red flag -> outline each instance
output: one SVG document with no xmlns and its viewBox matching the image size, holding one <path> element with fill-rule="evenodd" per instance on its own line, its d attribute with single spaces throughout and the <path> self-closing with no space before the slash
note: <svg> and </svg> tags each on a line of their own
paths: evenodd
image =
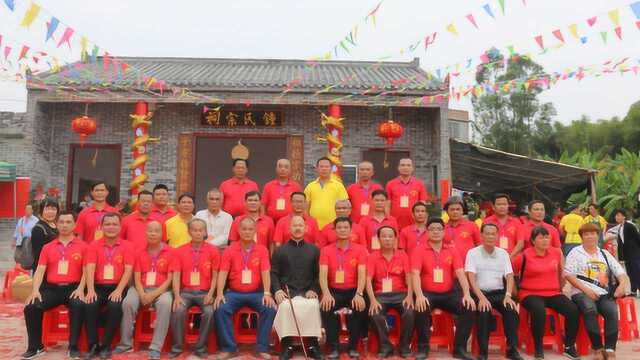
<svg viewBox="0 0 640 360">
<path fill-rule="evenodd" d="M 562 34 L 560 29 L 556 29 L 558 30 L 554 30 L 552 33 L 560 42 L 565 43 L 565 41 Z"/>
<path fill-rule="evenodd" d="M 27 52 L 29 51 L 29 47 L 25 45 L 24 44 L 19 55 L 18 61 L 19 61 L 26 57 Z"/>
<path fill-rule="evenodd" d="M 594 17 L 587 19 L 587 22 L 590 27 L 591 27 L 595 24 L 597 20 L 597 16 L 594 16 Z"/>
<path fill-rule="evenodd" d="M 478 26 L 473 15 L 474 14 L 468 14 L 466 17 L 477 30 L 478 28 Z"/>
<path fill-rule="evenodd" d="M 538 35 L 540 36 L 536 36 L 535 39 L 537 43 L 542 50 L 544 50 L 543 37 L 542 35 Z"/>
<path fill-rule="evenodd" d="M 434 32 L 431 36 L 427 36 L 424 41 L 425 51 L 427 50 L 430 45 L 434 44 L 434 43 L 436 40 L 437 32 Z"/>
</svg>

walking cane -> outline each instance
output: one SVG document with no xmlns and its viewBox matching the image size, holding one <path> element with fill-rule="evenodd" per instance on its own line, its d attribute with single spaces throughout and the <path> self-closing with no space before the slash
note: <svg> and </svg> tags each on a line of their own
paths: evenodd
<svg viewBox="0 0 640 360">
<path fill-rule="evenodd" d="M 285 283 L 285 290 L 290 304 L 291 310 L 294 320 L 296 327 L 297 332 L 301 342 L 305 360 L 309 360 L 308 359 L 307 351 L 305 346 L 303 337 L 299 328 L 297 317 L 295 313 L 292 301 L 289 290 L 287 285 Z"/>
</svg>

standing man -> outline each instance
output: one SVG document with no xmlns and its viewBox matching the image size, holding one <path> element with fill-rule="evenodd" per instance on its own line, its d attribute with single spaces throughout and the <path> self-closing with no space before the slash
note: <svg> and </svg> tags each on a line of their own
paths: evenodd
<svg viewBox="0 0 640 360">
<path fill-rule="evenodd" d="M 107 204 L 106 200 L 109 194 L 107 187 L 105 182 L 99 181 L 91 185 L 91 196 L 93 200 L 92 205 L 82 210 L 79 214 L 74 231 L 78 236 L 82 240 L 89 244 L 95 240 L 100 240 L 103 236 L 103 230 L 99 227 L 102 221 L 102 217 L 107 213 L 118 213 L 117 209 Z"/>
<path fill-rule="evenodd" d="M 475 360 L 466 350 L 467 341 L 471 333 L 475 308 L 475 304 L 470 294 L 469 285 L 464 271 L 462 262 L 457 251 L 443 244 L 445 223 L 439 218 L 430 218 L 427 223 L 427 228 L 429 232 L 429 241 L 426 247 L 416 249 L 412 255 L 411 262 L 415 297 L 416 320 L 415 324 L 418 337 L 417 354 L 415 359 L 422 360 L 428 358 L 431 330 L 431 313 L 437 308 L 458 316 L 455 323 L 454 351 L 452 356 L 458 359 Z M 454 284 L 458 280 L 462 294 Z"/>
<path fill-rule="evenodd" d="M 337 238 L 335 227 L 333 221 L 325 226 L 320 233 L 318 247 L 321 249 L 327 245 L 335 243 Z M 366 237 L 364 229 L 358 223 L 352 223 L 350 237 L 350 242 L 366 246 Z M 335 211 L 338 217 L 350 217 L 351 211 L 351 202 L 347 199 L 335 201 Z"/>
<path fill-rule="evenodd" d="M 351 213 L 351 218 L 354 223 L 359 223 L 361 218 L 370 215 L 372 206 L 371 201 L 372 197 L 371 195 L 375 190 L 382 189 L 381 185 L 373 181 L 372 179 L 374 175 L 374 165 L 369 161 L 363 161 L 358 164 L 358 182 L 350 185 L 347 189 L 347 192 L 352 205 L 355 210 Z"/>
<path fill-rule="evenodd" d="M 497 246 L 507 251 L 511 256 L 518 241 L 518 232 L 521 225 L 520 221 L 516 218 L 509 215 L 509 204 L 511 201 L 510 197 L 506 194 L 499 193 L 494 195 L 493 200 L 493 206 L 494 214 L 484 219 L 483 224 L 495 224 L 498 228 L 498 239 L 496 245 Z"/>
<path fill-rule="evenodd" d="M 26 352 L 21 355 L 21 359 L 32 359 L 45 353 L 45 349 L 42 343 L 42 322 L 44 312 L 60 305 L 67 305 L 69 310 L 69 357 L 73 359 L 80 359 L 78 343 L 84 316 L 84 300 L 85 278 L 83 274 L 83 261 L 86 254 L 87 244 L 74 236 L 74 217 L 70 212 L 61 212 L 56 221 L 56 225 L 60 236 L 43 246 L 34 276 L 32 291 L 27 299 L 24 314 L 28 339 L 28 346 Z"/>
<path fill-rule="evenodd" d="M 476 224 L 464 218 L 463 213 L 463 201 L 458 197 L 452 197 L 444 204 L 444 209 L 448 215 L 449 219 L 445 227 L 445 232 L 444 243 L 450 247 L 455 248 L 459 253 L 461 261 L 464 262 L 467 252 L 474 247 L 479 245 L 481 241 L 479 228 Z"/>
<path fill-rule="evenodd" d="M 276 247 L 277 247 L 287 242 L 291 239 L 291 235 L 290 231 L 291 227 L 291 221 L 294 216 L 299 216 L 303 218 L 305 222 L 304 236 L 304 240 L 311 244 L 317 244 L 318 242 L 319 232 L 316 220 L 304 213 L 306 208 L 306 195 L 302 192 L 293 192 L 290 201 L 292 210 L 291 214 L 281 218 L 276 225 L 273 240 Z"/>
<path fill-rule="evenodd" d="M 599 246 L 602 246 L 604 241 L 604 234 L 607 229 L 607 221 L 599 213 L 599 208 L 597 204 L 591 203 L 588 207 L 588 215 L 584 217 L 583 224 L 591 223 L 597 226 L 600 230 L 599 238 L 598 242 Z"/>
<path fill-rule="evenodd" d="M 254 234 L 254 242 L 263 245 L 266 249 L 271 249 L 274 231 L 275 227 L 271 218 L 265 215 L 260 215 L 260 201 L 261 197 L 259 191 L 251 191 L 245 194 L 245 214 L 240 216 L 236 217 L 232 224 L 229 235 L 229 242 L 232 243 L 240 240 L 240 222 L 245 218 L 251 218 L 254 222 L 256 226 L 256 230 Z"/>
<path fill-rule="evenodd" d="M 498 224 L 487 223 L 482 225 L 481 231 L 482 245 L 474 248 L 469 251 L 466 258 L 465 267 L 470 286 L 474 294 L 478 309 L 477 318 L 477 331 L 480 354 L 477 360 L 486 360 L 488 356 L 488 346 L 490 330 L 493 315 L 491 310 L 496 309 L 502 316 L 505 335 L 507 339 L 508 348 L 505 357 L 511 360 L 523 360 L 518 351 L 518 314 L 515 303 L 511 296 L 514 288 L 514 277 L 510 257 L 506 250 L 496 246 L 499 232 Z"/>
<path fill-rule="evenodd" d="M 122 300 L 126 296 L 128 284 L 132 274 L 134 262 L 134 251 L 130 244 L 122 240 L 119 236 L 121 228 L 120 215 L 116 213 L 107 213 L 102 218 L 101 227 L 104 232 L 104 236 L 90 245 L 85 259 L 87 284 L 86 307 L 86 327 L 89 350 L 86 360 L 99 355 L 101 359 L 111 359 L 111 344 L 116 331 L 121 324 L 122 312 Z M 103 339 L 99 342 L 98 331 L 98 318 L 102 306 L 106 307 L 107 318 Z"/>
<path fill-rule="evenodd" d="M 152 215 L 158 218 L 162 219 L 162 223 L 166 222 L 170 218 L 176 215 L 176 211 L 169 205 L 169 199 L 170 197 L 168 187 L 164 184 L 158 184 L 154 186 L 152 191 L 153 195 L 153 204 Z"/>
<path fill-rule="evenodd" d="M 193 213 L 195 206 L 195 202 L 194 197 L 190 194 L 184 193 L 178 199 L 178 213 L 174 216 L 165 222 L 164 236 L 165 236 L 168 243 L 172 248 L 177 248 L 192 241 L 189 234 L 187 223 L 193 218 Z"/>
<path fill-rule="evenodd" d="M 123 218 L 120 236 L 122 239 L 128 241 L 135 251 L 137 252 L 145 249 L 147 244 L 146 234 L 147 230 L 147 225 L 152 221 L 157 220 L 162 222 L 162 219 L 152 214 L 153 198 L 153 194 L 145 189 L 138 194 L 137 210 Z"/>
<path fill-rule="evenodd" d="M 319 228 L 323 228 L 330 223 L 336 218 L 335 205 L 337 200 L 348 199 L 348 195 L 346 190 L 341 182 L 332 176 L 331 170 L 332 166 L 331 162 L 327 157 L 322 157 L 316 161 L 316 169 L 318 178 L 307 185 L 304 191 L 309 205 L 309 215 L 315 219 L 318 223 Z"/>
<path fill-rule="evenodd" d="M 309 342 L 304 344 L 310 357 L 317 360 L 323 359 L 319 347 L 318 340 L 321 336 L 321 323 L 319 299 L 320 288 L 318 280 L 319 276 L 318 271 L 319 251 L 317 247 L 304 239 L 305 232 L 305 220 L 302 216 L 294 215 L 290 220 L 289 240 L 273 252 L 271 272 L 272 289 L 278 308 L 274 321 L 274 327 L 281 340 L 282 351 L 280 356 L 280 360 L 288 360 L 292 358 L 293 352 L 292 341 L 300 335 L 309 338 Z M 290 307 L 295 307 L 296 316 L 294 317 Z M 300 334 L 296 331 L 300 328 Z"/>
<path fill-rule="evenodd" d="M 207 225 L 207 237 L 206 242 L 222 250 L 227 246 L 229 241 L 228 239 L 233 219 L 231 215 L 222 210 L 223 196 L 222 192 L 218 188 L 214 188 L 207 192 L 207 209 L 201 210 L 196 213 L 195 217 L 204 220 Z"/>
<path fill-rule="evenodd" d="M 410 257 L 415 247 L 424 246 L 428 243 L 428 232 L 426 228 L 426 224 L 428 219 L 428 210 L 427 205 L 423 202 L 417 202 L 412 206 L 412 211 L 414 222 L 413 224 L 406 227 L 401 230 L 398 242 L 398 248 L 403 249 Z"/>
<path fill-rule="evenodd" d="M 386 186 L 386 190 L 389 197 L 389 202 L 390 214 L 397 219 L 399 227 L 403 228 L 411 224 L 412 220 L 412 216 L 411 211 L 412 207 L 416 202 L 421 201 L 426 202 L 428 195 L 423 182 L 413 176 L 414 169 L 412 160 L 409 158 L 404 158 L 399 160 L 398 170 L 399 176 L 389 181 Z"/>
<path fill-rule="evenodd" d="M 258 185 L 247 177 L 249 164 L 247 159 L 234 159 L 232 169 L 233 177 L 222 182 L 220 186 L 220 190 L 223 194 L 223 210 L 228 213 L 234 218 L 244 213 L 244 204 L 245 194 L 251 191 L 258 191 Z"/>
<path fill-rule="evenodd" d="M 367 242 L 367 250 L 372 251 L 378 250 L 381 248 L 378 236 L 378 230 L 383 226 L 388 226 L 393 228 L 397 235 L 398 229 L 398 223 L 394 217 L 386 214 L 385 207 L 388 199 L 387 194 L 384 190 L 381 189 L 373 191 L 372 196 L 373 209 L 372 214 L 362 218 L 360 224 L 364 230 Z M 397 243 L 393 245 L 397 248 Z"/>
<path fill-rule="evenodd" d="M 290 200 L 293 193 L 302 191 L 302 187 L 296 182 L 291 179 L 291 162 L 287 159 L 278 159 L 276 166 L 276 179 L 269 182 L 264 186 L 262 194 L 262 213 L 267 215 L 273 219 L 276 223 L 282 218 L 290 214 L 292 210 Z"/>
<path fill-rule="evenodd" d="M 561 237 L 564 237 L 563 251 L 565 258 L 573 248 L 582 244 L 582 240 L 579 232 L 584 220 L 580 214 L 581 210 L 579 206 L 575 206 L 570 209 L 570 213 L 562 217 L 559 225 L 559 229 Z"/>
<path fill-rule="evenodd" d="M 23 239 L 31 237 L 31 231 L 36 224 L 40 220 L 35 216 L 33 214 L 33 208 L 31 204 L 27 204 L 25 207 L 25 211 L 24 216 L 19 219 L 16 225 L 14 233 L 14 246 L 21 246 Z"/>
<path fill-rule="evenodd" d="M 340 326 L 336 310 L 346 307 L 352 310 L 351 317 L 348 322 L 350 336 L 348 350 L 349 358 L 360 358 L 357 349 L 359 341 L 366 333 L 367 329 L 362 327 L 366 320 L 366 304 L 364 298 L 364 292 L 366 280 L 366 265 L 367 251 L 363 246 L 350 242 L 351 224 L 351 219 L 347 217 L 338 217 L 334 222 L 337 238 L 336 242 L 323 248 L 320 254 L 319 282 L 322 293 L 321 304 L 322 319 L 326 333 L 327 349 L 329 353 L 328 358 L 333 360 L 340 358 L 338 333 Z"/>
<path fill-rule="evenodd" d="M 557 248 L 561 248 L 561 243 L 559 233 L 557 229 L 553 226 L 543 221 L 546 215 L 544 203 L 540 200 L 533 200 L 527 206 L 529 215 L 529 219 L 520 226 L 518 236 L 518 241 L 515 248 L 511 254 L 512 259 L 523 250 L 532 246 L 532 242 L 530 240 L 532 231 L 536 226 L 540 226 L 546 229 L 549 233 L 551 241 L 551 246 Z"/>
<path fill-rule="evenodd" d="M 194 355 L 200 358 L 208 357 L 207 346 L 208 337 L 213 323 L 214 315 L 213 302 L 218 269 L 220 260 L 220 256 L 217 248 L 205 242 L 206 234 L 206 223 L 200 219 L 191 219 L 188 224 L 191 241 L 177 249 L 173 251 L 174 260 L 169 267 L 173 275 L 172 281 L 173 297 L 173 313 L 171 318 L 172 344 L 170 358 L 178 357 L 183 351 L 186 319 L 189 309 L 193 306 L 200 307 L 201 314 L 198 340 L 194 349 Z"/>
<path fill-rule="evenodd" d="M 239 223 L 239 239 L 231 244 L 225 251 L 222 257 L 217 284 L 217 295 L 215 300 L 216 316 L 215 320 L 218 333 L 220 352 L 217 360 L 224 360 L 233 357 L 238 351 L 233 331 L 233 323 L 232 319 L 236 311 L 244 306 L 248 306 L 258 313 L 256 351 L 259 357 L 266 360 L 270 359 L 269 350 L 270 335 L 276 311 L 271 289 L 269 251 L 264 245 L 255 242 L 256 224 L 252 217 L 244 217 Z"/>
</svg>

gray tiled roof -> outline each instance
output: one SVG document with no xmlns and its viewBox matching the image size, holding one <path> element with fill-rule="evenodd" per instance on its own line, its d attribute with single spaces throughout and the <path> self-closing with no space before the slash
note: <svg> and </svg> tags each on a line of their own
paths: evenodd
<svg viewBox="0 0 640 360">
<path fill-rule="evenodd" d="M 88 63 L 78 67 L 73 64 L 67 67 L 69 72 L 62 72 L 58 74 L 44 73 L 34 76 L 34 80 L 43 81 L 48 84 L 65 84 L 82 87 L 95 83 L 108 84 L 112 86 L 139 83 L 141 73 L 162 80 L 169 86 L 185 87 L 195 91 L 281 91 L 293 82 L 292 92 L 315 92 L 332 86 L 327 93 L 349 93 L 362 92 L 368 89 L 373 93 L 401 90 L 402 94 L 421 95 L 446 90 L 446 85 L 432 77 L 420 68 L 417 58 L 410 62 L 323 61 L 314 66 L 303 60 L 182 58 L 120 57 L 118 61 L 127 63 L 129 70 L 124 74 L 105 70 L 102 57 L 94 63 Z"/>
</svg>

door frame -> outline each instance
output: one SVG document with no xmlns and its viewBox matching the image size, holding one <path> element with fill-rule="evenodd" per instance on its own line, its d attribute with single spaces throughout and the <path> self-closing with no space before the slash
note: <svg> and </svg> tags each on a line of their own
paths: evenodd
<svg viewBox="0 0 640 360">
<path fill-rule="evenodd" d="M 116 150 L 119 154 L 117 160 L 118 166 L 118 170 L 116 173 L 116 182 L 118 186 L 118 191 L 116 195 L 116 198 L 118 202 L 120 201 L 121 183 L 122 161 L 122 144 L 102 144 L 86 143 L 82 145 L 78 143 L 71 143 L 69 146 L 66 188 L 66 203 L 68 208 L 72 203 L 73 181 L 73 169 L 75 164 L 74 157 L 76 149 L 92 148 L 101 149 L 107 149 Z"/>
</svg>

